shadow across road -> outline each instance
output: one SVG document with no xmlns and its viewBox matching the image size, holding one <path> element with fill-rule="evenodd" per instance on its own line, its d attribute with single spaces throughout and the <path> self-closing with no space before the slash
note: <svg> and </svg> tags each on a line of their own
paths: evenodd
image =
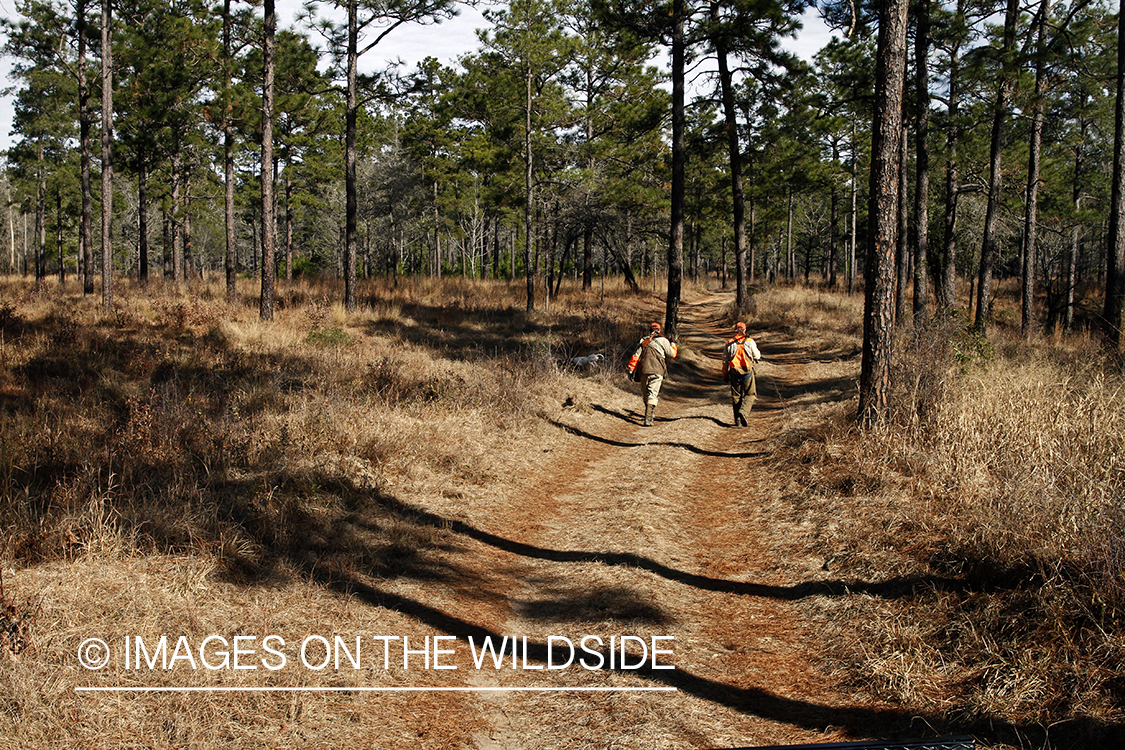
<svg viewBox="0 0 1125 750">
<path fill-rule="evenodd" d="M 727 458 L 744 459 L 761 457 L 769 454 L 765 452 L 720 452 L 707 450 L 687 443 L 670 441 L 664 442 L 645 441 L 636 443 L 623 441 L 593 434 L 555 420 L 547 420 L 550 424 L 571 434 L 611 446 L 627 448 L 635 448 L 661 446 L 678 448 L 697 454 L 715 458 Z"/>
<path fill-rule="evenodd" d="M 954 731 L 958 733 L 977 732 L 990 741 L 1030 742 L 1032 746 L 1045 746 L 1048 730 L 1041 726 L 1012 723 L 996 715 L 981 716 L 972 722 L 957 724 L 937 713 L 865 706 L 830 706 L 808 699 L 783 696 L 762 688 L 731 685 L 680 667 L 665 669 L 653 667 L 674 666 L 675 655 L 656 661 L 632 649 L 624 652 L 624 664 L 641 664 L 637 669 L 609 668 L 610 654 L 603 641 L 601 645 L 586 652 L 589 664 L 597 663 L 594 655 L 601 654 L 599 669 L 646 681 L 653 686 L 672 688 L 738 712 L 813 731 L 822 731 L 827 727 L 841 729 L 855 736 L 874 736 L 888 740 L 916 738 L 921 734 L 937 736 Z M 466 642 L 471 639 L 478 645 L 489 639 L 495 644 L 506 643 L 505 635 L 411 598 L 382 590 L 350 573 L 328 572 L 313 566 L 306 569 L 311 578 L 327 588 L 371 606 L 397 611 L 427 626 Z M 519 639 L 514 649 L 522 664 L 564 664 L 572 655 L 570 651 L 544 642 Z M 1110 724 L 1086 717 L 1071 723 L 1065 734 L 1093 739 L 1086 747 L 1111 747 L 1103 742 L 1125 730 L 1125 723 Z M 1059 739 L 1060 732 L 1057 727 L 1051 734 L 1052 739 Z M 507 660 L 497 669 L 512 668 Z M 622 653 L 618 648 L 616 655 L 620 665 Z"/>
</svg>

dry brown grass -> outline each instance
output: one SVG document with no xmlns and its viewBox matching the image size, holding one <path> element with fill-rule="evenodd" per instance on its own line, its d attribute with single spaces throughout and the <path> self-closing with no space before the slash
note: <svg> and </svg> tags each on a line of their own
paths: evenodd
<svg viewBox="0 0 1125 750">
<path fill-rule="evenodd" d="M 240 300 L 228 304 L 218 284 L 119 286 L 113 312 L 106 314 L 95 299 L 10 277 L 0 281 L 0 559 L 7 590 L 0 592 L 0 695 L 0 745 L 24 747 L 188 746 L 193 747 L 463 747 L 482 726 L 456 693 L 427 696 L 426 722 L 417 722 L 410 695 L 370 698 L 358 693 L 276 698 L 145 694 L 76 701 L 75 686 L 121 679 L 82 671 L 73 661 L 79 641 L 90 634 L 116 642 L 126 635 L 282 634 L 298 640 L 307 633 L 432 635 L 433 629 L 390 606 L 373 608 L 342 592 L 355 588 L 412 607 L 435 598 L 427 582 L 441 580 L 488 603 L 478 576 L 447 529 L 463 496 L 505 486 L 533 458 L 520 446 L 540 440 L 545 425 L 537 416 L 585 382 L 565 370 L 568 357 L 600 350 L 620 359 L 621 331 L 634 335 L 626 301 L 603 302 L 597 294 L 571 290 L 546 313 L 525 314 L 519 286 L 451 280 L 364 284 L 359 309 L 350 314 L 337 302 L 343 291 L 335 284 L 281 285 L 274 322 L 258 321 L 253 284 L 240 285 Z M 258 685 L 262 674 L 176 670 L 156 676 L 155 685 Z M 393 671 L 345 676 L 357 685 L 412 684 L 444 674 L 407 675 Z M 305 672 L 298 676 L 329 686 L 340 677 Z M 419 513 L 419 497 L 444 513 L 444 518 Z"/>
<path fill-rule="evenodd" d="M 0 677 L 0 744 L 18 747 L 248 747 L 463 747 L 492 719 L 454 694 L 431 697 L 421 722 L 409 698 L 350 695 L 246 698 L 140 695 L 76 701 L 74 687 L 94 680 L 72 658 L 83 637 L 284 633 L 433 634 L 417 616 L 423 604 L 487 623 L 512 597 L 480 569 L 480 551 L 453 524 L 491 517 L 508 529 L 522 528 L 519 476 L 541 472 L 554 439 L 542 420 L 569 397 L 583 417 L 598 403 L 625 412 L 636 397 L 621 390 L 619 372 L 655 301 L 626 296 L 617 281 L 584 293 L 568 281 L 548 312 L 525 313 L 522 284 L 418 279 L 364 284 L 357 312 L 343 310 L 337 284 L 281 285 L 275 322 L 261 323 L 249 282 L 229 304 L 220 285 L 121 287 L 112 314 L 94 300 L 7 278 L 0 281 Z M 999 332 L 986 342 L 949 323 L 898 345 L 896 411 L 889 427 L 865 434 L 854 428 L 850 383 L 856 373 L 863 298 L 794 288 L 759 291 L 749 321 L 758 330 L 784 331 L 802 346 L 786 360 L 822 389 L 783 382 L 783 433 L 770 443 L 780 488 L 760 499 L 777 525 L 790 530 L 772 539 L 780 568 L 820 559 L 833 580 L 860 582 L 853 597 L 812 597 L 805 610 L 832 646 L 831 667 L 856 690 L 966 727 L 987 720 L 981 734 L 997 742 L 1047 736 L 1106 748 L 1104 726 L 1121 726 L 1125 654 L 1124 388 L 1087 336 L 1058 336 L 1029 345 Z M 691 620 L 691 600 L 671 597 L 643 570 L 585 564 L 576 581 L 546 568 L 538 585 L 552 597 L 525 601 L 547 628 L 554 612 L 597 632 Z M 520 696 L 506 706 L 541 718 L 544 748 L 594 745 L 616 725 L 635 727 L 637 743 L 671 747 L 678 737 L 738 737 L 706 700 L 675 718 L 629 696 L 601 696 L 584 712 Z M 558 529 L 557 548 L 617 549 L 650 522 L 654 506 L 676 519 L 676 492 L 664 504 L 623 496 L 610 524 Z M 301 674 L 315 684 L 418 685 L 419 676 L 394 672 Z M 155 684 L 260 684 L 262 675 L 171 672 Z M 607 357 L 593 372 L 572 373 L 566 360 L 599 350 Z M 702 543 L 687 532 L 660 556 Z M 691 474 L 697 455 L 684 453 L 682 471 Z"/>
<path fill-rule="evenodd" d="M 371 488 L 404 481 L 487 483 L 503 476 L 511 467 L 498 457 L 549 399 L 554 404 L 561 370 L 570 356 L 600 349 L 620 360 L 626 327 L 614 306 L 597 304 L 591 294 L 569 296 L 550 316 L 515 313 L 512 304 L 519 292 L 506 284 L 471 285 L 460 280 L 365 286 L 362 307 L 350 315 L 321 288 L 283 288 L 274 323 L 262 323 L 251 304 L 227 305 L 216 287 L 122 289 L 113 314 L 102 314 L 95 300 L 32 289 L 10 280 L 5 291 L 5 364 L 0 380 L 7 411 L 0 428 L 0 488 L 4 493 L 4 558 L 25 562 L 87 555 L 93 547 L 179 552 L 230 537 L 206 517 L 217 496 L 254 484 L 275 495 L 278 486 L 311 485 L 329 476 Z"/>
<path fill-rule="evenodd" d="M 921 711 L 936 712 L 965 727 L 984 720 L 993 726 L 984 734 L 997 742 L 1045 742 L 1052 747 L 1105 747 L 1125 714 L 1125 554 L 1125 380 L 1089 335 L 1057 336 L 1029 343 L 1000 327 L 986 341 L 955 321 L 944 321 L 921 333 L 903 330 L 896 345 L 892 424 L 865 434 L 854 426 L 855 400 L 833 405 L 819 425 L 793 433 L 776 463 L 799 478 L 795 491 L 779 504 L 779 514 L 816 519 L 809 543 L 838 577 L 879 584 L 873 596 L 819 600 L 808 612 L 835 634 L 834 666 L 857 686 Z"/>
</svg>

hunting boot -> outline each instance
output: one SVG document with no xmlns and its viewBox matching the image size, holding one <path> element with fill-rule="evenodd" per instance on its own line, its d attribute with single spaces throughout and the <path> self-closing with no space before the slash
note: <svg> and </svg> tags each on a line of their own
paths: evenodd
<svg viewBox="0 0 1125 750">
<path fill-rule="evenodd" d="M 732 426 L 737 428 L 740 424 L 740 415 L 738 406 L 733 406 L 733 419 Z"/>
<path fill-rule="evenodd" d="M 653 426 L 653 421 L 655 405 L 651 404 L 646 404 L 644 423 L 645 426 Z"/>
</svg>

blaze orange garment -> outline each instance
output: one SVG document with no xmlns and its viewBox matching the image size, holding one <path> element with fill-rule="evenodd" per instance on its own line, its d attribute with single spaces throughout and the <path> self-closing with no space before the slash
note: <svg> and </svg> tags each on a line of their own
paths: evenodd
<svg viewBox="0 0 1125 750">
<path fill-rule="evenodd" d="M 667 359 L 676 357 L 678 353 L 678 347 L 658 332 L 641 339 L 628 364 L 628 371 L 635 379 L 640 380 L 642 376 L 667 374 Z"/>
<path fill-rule="evenodd" d="M 752 338 L 742 335 L 737 335 L 726 342 L 723 370 L 724 376 L 732 369 L 741 374 L 746 374 L 752 371 L 754 363 L 761 359 L 761 354 Z"/>
</svg>

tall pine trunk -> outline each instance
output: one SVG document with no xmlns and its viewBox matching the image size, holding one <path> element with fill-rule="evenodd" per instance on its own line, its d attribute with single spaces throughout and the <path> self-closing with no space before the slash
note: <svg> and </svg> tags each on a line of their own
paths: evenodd
<svg viewBox="0 0 1125 750">
<path fill-rule="evenodd" d="M 839 195 L 836 180 L 834 176 L 831 183 L 830 202 L 830 243 L 827 273 L 827 281 L 829 289 L 835 289 L 837 284 L 837 275 L 839 236 Z M 839 159 L 839 152 L 837 139 L 833 139 L 832 146 L 832 160 L 835 165 Z"/>
<path fill-rule="evenodd" d="M 137 157 L 138 220 L 138 235 L 139 275 L 142 280 L 147 280 L 149 268 L 148 221 L 147 217 L 148 209 L 148 197 L 147 184 L 148 174 L 146 162 L 147 154 L 143 146 L 139 146 Z"/>
<path fill-rule="evenodd" d="M 36 188 L 35 241 L 35 267 L 36 289 L 40 289 L 46 274 L 45 247 L 46 239 L 46 208 L 47 194 L 46 165 L 44 155 L 44 146 L 41 140 L 37 145 L 37 162 L 38 176 Z"/>
<path fill-rule="evenodd" d="M 914 235 L 913 314 L 915 327 L 922 327 L 927 323 L 929 315 L 929 191 L 930 179 L 928 138 L 930 97 L 929 92 L 929 69 L 928 62 L 930 39 L 930 0 L 919 0 L 918 12 L 916 20 L 915 59 L 917 110 L 915 121 L 915 168 Z"/>
<path fill-rule="evenodd" d="M 1003 34 L 1002 67 L 994 106 L 990 148 L 989 189 L 976 293 L 976 311 L 974 326 L 978 331 L 983 332 L 990 316 L 993 268 L 999 253 L 998 240 L 1002 194 L 1002 167 L 1003 127 L 1008 114 L 1009 104 L 1014 86 L 1016 30 L 1019 13 L 1019 0 L 1008 0 Z"/>
<path fill-rule="evenodd" d="M 172 254 L 172 279 L 175 284 L 180 284 L 185 280 L 183 234 L 180 226 L 184 216 L 182 207 L 184 203 L 182 192 L 182 186 L 183 182 L 181 177 L 182 161 L 181 152 L 177 150 L 171 158 L 171 232 Z"/>
<path fill-rule="evenodd" d="M 593 245 L 592 241 L 593 229 L 587 216 L 587 223 L 583 230 L 583 236 L 582 289 L 587 290 L 592 289 L 593 275 Z M 588 64 L 585 71 L 586 79 L 586 88 L 585 117 L 586 142 L 588 146 L 592 144 L 595 136 L 593 115 L 595 103 L 594 94 L 593 66 Z M 587 165 L 590 175 L 594 174 L 595 168 L 595 161 L 591 147 Z M 588 192 L 585 197 L 588 215 L 590 198 Z"/>
<path fill-rule="evenodd" d="M 226 296 L 231 302 L 237 297 L 237 252 L 235 228 L 234 189 L 234 153 L 233 108 L 231 86 L 231 66 L 232 62 L 231 29 L 232 23 L 230 7 L 231 0 L 224 0 L 223 11 L 223 80 L 224 103 L 223 107 L 224 191 L 225 260 Z"/>
<path fill-rule="evenodd" d="M 276 17 L 274 0 L 265 0 L 263 5 L 264 15 L 263 62 L 262 138 L 260 155 L 262 214 L 262 253 L 260 319 L 269 321 L 273 319 L 275 282 L 276 226 L 275 216 L 274 183 L 273 129 Z"/>
<path fill-rule="evenodd" d="M 525 63 L 525 122 L 524 143 L 525 171 L 524 175 L 526 200 L 524 220 L 524 257 L 526 280 L 526 312 L 535 311 L 535 269 L 532 262 L 534 242 L 534 190 L 531 129 L 532 121 L 533 78 L 530 60 Z"/>
<path fill-rule="evenodd" d="M 907 47 L 907 21 L 909 0 L 882 0 L 877 47 L 876 98 L 872 132 L 872 161 L 870 175 L 869 214 L 871 225 L 867 246 L 867 262 L 865 276 L 864 336 L 860 383 L 859 420 L 864 427 L 871 427 L 886 420 L 890 402 L 895 272 L 900 145 L 903 136 L 902 115 Z"/>
<path fill-rule="evenodd" d="M 112 0 L 102 0 L 101 41 L 102 133 L 101 146 L 102 160 L 102 305 L 108 311 L 112 309 L 113 296 L 112 231 L 112 192 L 113 172 L 112 149 L 113 140 L 112 61 Z"/>
<path fill-rule="evenodd" d="M 345 129 L 345 182 L 346 202 L 344 251 L 345 310 L 352 311 L 357 307 L 356 283 L 357 227 L 358 211 L 356 164 L 356 152 L 358 93 L 358 0 L 348 0 L 347 81 Z"/>
<path fill-rule="evenodd" d="M 685 188 L 685 162 L 686 158 L 685 137 L 685 0 L 673 0 L 672 63 L 672 180 L 670 201 L 671 217 L 670 238 L 668 252 L 668 270 L 665 324 L 665 335 L 674 339 L 677 332 L 682 280 L 683 258 Z"/>
<path fill-rule="evenodd" d="M 1034 273 L 1037 244 L 1038 220 L 1037 216 L 1041 147 L 1044 121 L 1043 100 L 1046 89 L 1045 57 L 1046 53 L 1046 25 L 1050 10 L 1050 0 L 1043 0 L 1038 14 L 1034 94 L 1032 109 L 1024 224 L 1021 274 L 1022 280 L 1021 330 L 1024 338 L 1030 338 L 1034 330 Z"/>
<path fill-rule="evenodd" d="M 898 165 L 899 172 L 897 217 L 898 225 L 896 243 L 896 283 L 894 308 L 896 325 L 904 325 L 907 284 L 907 276 L 909 267 L 908 246 L 909 215 L 908 210 L 908 168 L 909 146 L 908 130 L 904 123 L 899 146 L 900 150 Z"/>
<path fill-rule="evenodd" d="M 732 198 L 736 297 L 736 309 L 741 313 L 748 310 L 749 299 L 746 268 L 745 203 L 742 180 L 742 161 L 738 134 L 732 75 L 728 60 L 728 44 L 723 30 L 719 28 L 719 2 L 711 0 L 711 18 L 717 29 L 714 41 L 717 57 L 729 163 Z"/>
<path fill-rule="evenodd" d="M 92 234 L 92 205 L 91 170 L 89 89 L 86 59 L 87 38 L 86 23 L 87 19 L 86 0 L 77 0 L 76 9 L 78 48 L 78 97 L 80 132 L 80 166 L 81 200 L 80 237 L 83 271 L 83 293 L 87 295 L 94 293 Z"/>
<path fill-rule="evenodd" d="M 850 235 L 848 247 L 847 274 L 847 292 L 849 296 L 854 294 L 856 272 L 858 220 L 858 154 L 857 127 L 854 118 L 852 122 L 851 157 L 851 194 Z"/>
<path fill-rule="evenodd" d="M 1118 53 L 1116 80 L 1115 128 L 1110 216 L 1107 260 L 1106 289 L 1102 324 L 1108 347 L 1115 352 L 1120 351 L 1123 307 L 1125 307 L 1125 0 L 1120 0 L 1119 7 Z"/>
<path fill-rule="evenodd" d="M 940 311 L 947 316 L 957 307 L 956 283 L 957 247 L 957 218 L 960 187 L 960 178 L 957 160 L 961 131 L 958 121 L 960 106 L 960 39 L 956 37 L 951 43 L 949 58 L 949 75 L 947 111 L 947 123 L 948 159 L 945 172 L 945 207 L 943 221 L 944 230 L 940 285 L 937 290 L 937 304 Z M 959 0 L 956 13 L 958 18 L 963 16 L 963 0 Z"/>
</svg>

